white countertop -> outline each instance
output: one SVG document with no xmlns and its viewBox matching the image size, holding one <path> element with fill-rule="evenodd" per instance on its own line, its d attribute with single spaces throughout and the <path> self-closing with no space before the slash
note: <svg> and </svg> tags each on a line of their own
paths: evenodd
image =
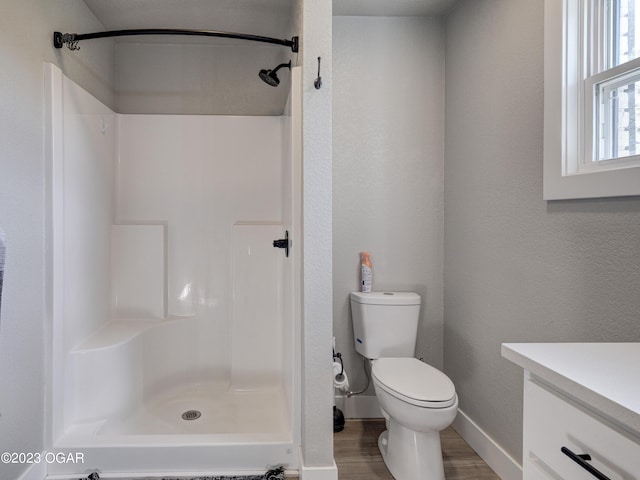
<svg viewBox="0 0 640 480">
<path fill-rule="evenodd" d="M 563 391 L 625 429 L 640 437 L 640 343 L 504 343 L 501 350 L 502 356 L 510 360 L 556 388 Z"/>
</svg>

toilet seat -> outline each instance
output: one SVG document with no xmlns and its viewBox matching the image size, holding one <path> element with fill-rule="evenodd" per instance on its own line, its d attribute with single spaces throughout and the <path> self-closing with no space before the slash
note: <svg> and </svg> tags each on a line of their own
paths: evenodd
<svg viewBox="0 0 640 480">
<path fill-rule="evenodd" d="M 455 388 L 451 380 L 442 372 L 433 367 L 414 358 L 380 358 L 372 362 L 372 375 L 377 385 L 391 395 L 413 405 L 425 408 L 444 408 L 452 406 L 456 399 Z"/>
</svg>

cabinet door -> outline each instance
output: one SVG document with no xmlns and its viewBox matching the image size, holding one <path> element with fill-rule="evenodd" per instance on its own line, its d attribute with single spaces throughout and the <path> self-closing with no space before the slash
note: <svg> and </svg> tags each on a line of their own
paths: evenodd
<svg viewBox="0 0 640 480">
<path fill-rule="evenodd" d="M 556 473 L 538 459 L 534 457 L 529 457 L 525 456 L 523 463 L 524 480 L 564 480 Z"/>
<path fill-rule="evenodd" d="M 576 454 L 589 454 L 591 458 L 587 463 L 612 480 L 640 480 L 640 445 L 638 439 L 616 427 L 594 413 L 532 380 L 527 380 L 525 384 L 524 429 L 524 448 L 523 457 L 524 480 L 596 480 L 597 477 L 587 471 L 561 451 L 561 447 L 566 447 Z"/>
</svg>

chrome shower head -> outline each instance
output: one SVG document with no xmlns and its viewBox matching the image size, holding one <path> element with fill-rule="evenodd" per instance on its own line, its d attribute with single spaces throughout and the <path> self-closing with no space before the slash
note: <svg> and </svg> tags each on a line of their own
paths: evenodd
<svg viewBox="0 0 640 480">
<path fill-rule="evenodd" d="M 279 85 L 280 81 L 277 75 L 278 70 L 283 67 L 291 68 L 291 61 L 287 62 L 289 63 L 285 63 L 278 65 L 274 70 L 267 69 L 263 69 L 259 71 L 259 76 L 264 82 L 273 87 L 277 87 Z"/>
</svg>

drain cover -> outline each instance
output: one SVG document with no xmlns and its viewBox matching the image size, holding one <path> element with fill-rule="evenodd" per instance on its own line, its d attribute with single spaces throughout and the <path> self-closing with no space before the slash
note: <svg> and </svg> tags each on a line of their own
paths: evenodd
<svg viewBox="0 0 640 480">
<path fill-rule="evenodd" d="M 182 414 L 182 419 L 188 421 L 195 420 L 201 417 L 201 412 L 197 410 L 188 410 Z"/>
</svg>

